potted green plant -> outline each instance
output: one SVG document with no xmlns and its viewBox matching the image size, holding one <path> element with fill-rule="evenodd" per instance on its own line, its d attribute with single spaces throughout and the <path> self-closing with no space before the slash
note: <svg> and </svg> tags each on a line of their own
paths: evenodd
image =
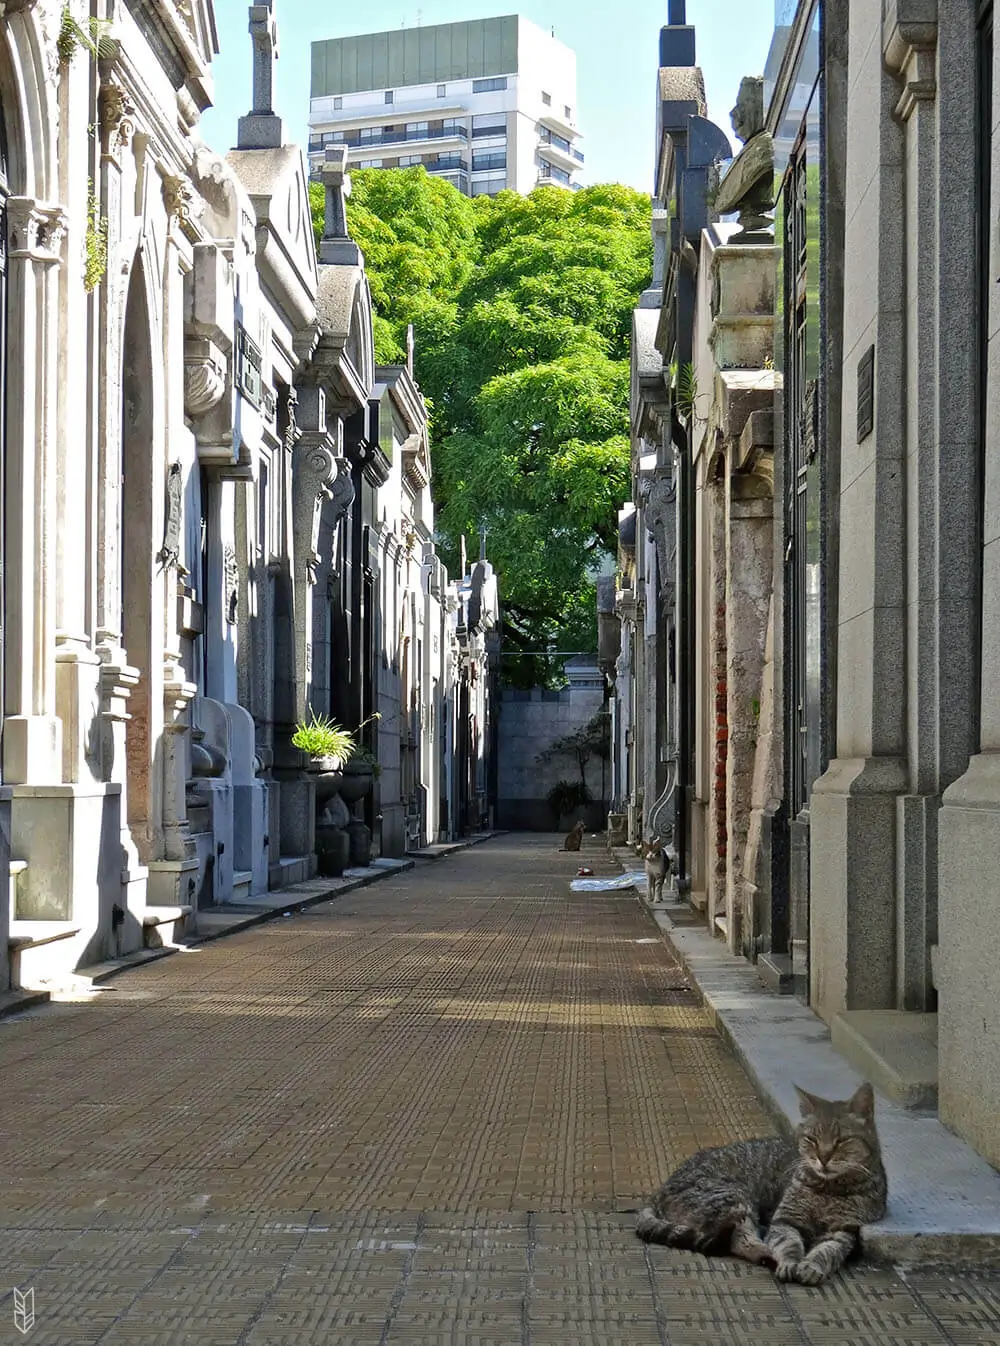
<svg viewBox="0 0 1000 1346">
<path fill-rule="evenodd" d="M 319 716 L 311 712 L 312 719 L 297 724 L 291 740 L 292 745 L 308 756 L 307 770 L 316 776 L 317 798 L 321 804 L 338 792 L 342 781 L 342 770 L 344 764 L 356 747 L 356 737 L 326 716 Z"/>
</svg>

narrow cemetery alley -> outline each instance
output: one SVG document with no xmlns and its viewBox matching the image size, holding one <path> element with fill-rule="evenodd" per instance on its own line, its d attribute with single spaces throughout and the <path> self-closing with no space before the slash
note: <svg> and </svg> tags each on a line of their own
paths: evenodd
<svg viewBox="0 0 1000 1346">
<path fill-rule="evenodd" d="M 48 1004 L 0 1023 L 0 1061 L 6 1102 L 0 1237 L 6 1286 L 33 1292 L 32 1346 L 184 1346 L 426 1346 L 457 1342 L 471 1346 L 625 1346 L 1000 1343 L 1000 1277 L 857 1266 L 819 1290 L 781 1285 L 763 1268 L 642 1245 L 634 1236 L 634 1209 L 669 1170 L 699 1147 L 770 1131 L 769 1119 L 634 892 L 571 893 L 580 856 L 558 853 L 559 837 L 507 835 L 291 916 L 182 952 L 115 979 L 83 1001 Z M 588 839 L 582 859 L 600 875 L 613 871 L 605 851 Z M 0 1341 L 19 1341 L 8 1288 Z"/>
</svg>

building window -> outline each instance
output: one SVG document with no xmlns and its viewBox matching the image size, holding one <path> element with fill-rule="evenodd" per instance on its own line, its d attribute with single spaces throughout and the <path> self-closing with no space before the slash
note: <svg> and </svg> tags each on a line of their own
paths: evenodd
<svg viewBox="0 0 1000 1346">
<path fill-rule="evenodd" d="M 552 101 L 551 97 L 552 96 L 545 92 L 542 92 L 541 96 L 542 102 L 545 106 L 551 106 Z"/>
<path fill-rule="evenodd" d="M 472 171 L 505 169 L 507 165 L 506 151 L 489 151 L 472 155 Z"/>
<path fill-rule="evenodd" d="M 343 106 L 343 96 L 334 96 L 334 110 L 342 110 Z"/>
<path fill-rule="evenodd" d="M 406 123 L 405 130 L 408 139 L 413 139 L 427 135 L 429 125 L 427 121 Z"/>
<path fill-rule="evenodd" d="M 501 113 L 497 114 L 483 114 L 472 117 L 472 133 L 473 139 L 480 138 L 487 136 L 505 135 L 507 128 L 506 114 Z"/>
<path fill-rule="evenodd" d="M 418 155 L 400 157 L 398 161 L 399 167 L 409 167 L 419 165 L 423 162 L 422 156 Z"/>
<path fill-rule="evenodd" d="M 508 86 L 507 77 L 496 77 L 492 78 L 477 79 L 473 80 L 473 93 L 482 93 L 486 92 L 506 90 Z"/>
<path fill-rule="evenodd" d="M 383 159 L 372 159 L 370 160 L 363 160 L 358 163 L 358 169 L 375 168 L 383 168 Z"/>
<path fill-rule="evenodd" d="M 447 88 L 446 84 L 437 84 L 437 97 L 442 98 L 446 97 Z"/>
<path fill-rule="evenodd" d="M 506 188 L 506 173 L 492 173 L 485 177 L 474 181 L 472 187 L 473 196 L 486 195 L 495 195 Z"/>
<path fill-rule="evenodd" d="M 394 92 L 390 90 L 386 91 L 384 96 L 384 100 L 386 104 L 394 104 Z"/>
<path fill-rule="evenodd" d="M 572 111 L 570 106 L 564 105 L 564 111 L 565 117 L 568 121 L 572 121 Z"/>
</svg>

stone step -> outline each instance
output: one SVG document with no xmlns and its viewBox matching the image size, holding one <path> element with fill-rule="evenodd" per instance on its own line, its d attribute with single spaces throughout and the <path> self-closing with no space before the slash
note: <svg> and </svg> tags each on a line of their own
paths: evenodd
<svg viewBox="0 0 1000 1346">
<path fill-rule="evenodd" d="M 313 856 L 292 857 L 283 856 L 269 865 L 269 888 L 273 890 L 283 889 L 296 884 L 309 881 L 314 876 L 313 867 Z"/>
<path fill-rule="evenodd" d="M 143 944 L 145 948 L 176 947 L 185 941 L 186 936 L 190 933 L 192 908 L 189 904 L 179 906 L 148 906 L 143 915 Z"/>
<path fill-rule="evenodd" d="M 921 1109 L 936 1109 L 938 1089 L 937 1015 L 891 1010 L 855 1010 L 839 1013 L 831 1022 L 831 1037 L 834 1048 L 880 1091 L 903 1107 Z"/>
<path fill-rule="evenodd" d="M 8 940 L 11 984 L 14 989 L 29 989 L 42 986 L 61 971 L 65 960 L 52 946 L 80 935 L 80 927 L 70 921 L 11 920 Z"/>
</svg>

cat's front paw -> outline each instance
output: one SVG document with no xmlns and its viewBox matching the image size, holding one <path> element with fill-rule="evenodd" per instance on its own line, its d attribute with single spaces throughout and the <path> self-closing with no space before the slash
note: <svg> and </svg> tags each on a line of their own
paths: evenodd
<svg viewBox="0 0 1000 1346">
<path fill-rule="evenodd" d="M 790 1260 L 785 1259 L 777 1261 L 774 1270 L 774 1274 L 779 1281 L 787 1282 L 796 1280 L 798 1270 L 800 1263 Z"/>
<path fill-rule="evenodd" d="M 792 1279 L 805 1286 L 817 1286 L 822 1283 L 826 1276 L 826 1270 L 805 1258 L 793 1267 L 794 1273 Z"/>
</svg>

